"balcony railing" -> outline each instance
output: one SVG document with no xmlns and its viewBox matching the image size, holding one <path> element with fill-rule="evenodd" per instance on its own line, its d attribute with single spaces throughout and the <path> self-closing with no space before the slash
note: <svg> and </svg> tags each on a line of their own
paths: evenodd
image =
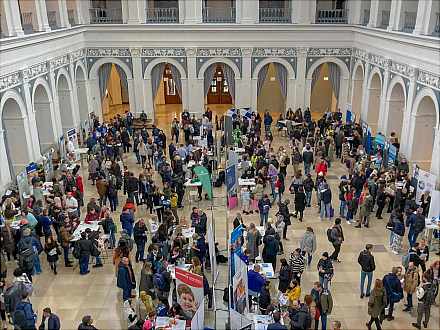
<svg viewBox="0 0 440 330">
<path fill-rule="evenodd" d="M 440 36 L 440 13 L 436 13 L 436 22 L 434 27 L 433 34 L 435 36 Z"/>
<path fill-rule="evenodd" d="M 75 18 L 75 11 L 72 9 L 68 9 L 68 18 L 69 22 L 71 25 L 75 25 L 77 24 Z"/>
<path fill-rule="evenodd" d="M 334 9 L 332 10 L 318 10 L 318 14 L 317 16 L 316 23 L 323 24 L 346 24 L 347 22 L 347 16 L 348 10 L 346 9 Z"/>
<path fill-rule="evenodd" d="M 22 27 L 25 34 L 33 33 L 34 32 L 33 21 L 33 17 L 32 12 L 21 12 L 21 17 Z"/>
<path fill-rule="evenodd" d="M 112 9 L 100 8 L 91 8 L 90 11 L 90 20 L 92 24 L 121 24 L 122 22 L 122 13 L 121 9 L 116 8 Z"/>
<path fill-rule="evenodd" d="M 206 23 L 235 23 L 236 21 L 236 12 L 235 7 L 203 7 L 203 22 Z"/>
<path fill-rule="evenodd" d="M 259 22 L 262 23 L 291 23 L 291 11 L 290 7 L 286 8 L 271 8 L 267 7 L 269 8 L 260 8 L 259 11 Z"/>
<path fill-rule="evenodd" d="M 369 9 L 365 9 L 363 15 L 362 21 L 362 25 L 366 26 L 367 25 L 368 25 L 370 18 L 370 11 Z"/>
<path fill-rule="evenodd" d="M 146 13 L 146 23 L 178 23 L 179 21 L 179 15 L 178 8 L 147 8 Z"/>
<path fill-rule="evenodd" d="M 55 29 L 58 28 L 56 16 L 57 15 L 56 11 L 48 11 L 47 13 L 48 23 L 51 29 Z"/>
<path fill-rule="evenodd" d="M 389 23 L 390 15 L 390 11 L 388 10 L 383 10 L 381 16 L 380 28 L 382 28 L 386 29 L 388 27 Z"/>
<path fill-rule="evenodd" d="M 403 31 L 405 32 L 412 33 L 415 27 L 416 22 L 417 14 L 416 12 L 405 12 L 404 15 L 404 20 Z"/>
</svg>

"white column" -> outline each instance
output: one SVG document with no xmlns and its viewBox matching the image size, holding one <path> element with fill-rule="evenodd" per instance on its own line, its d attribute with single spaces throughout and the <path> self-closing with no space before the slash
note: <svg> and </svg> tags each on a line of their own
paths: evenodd
<svg viewBox="0 0 440 330">
<path fill-rule="evenodd" d="M 130 108 L 130 112 L 135 113 L 136 111 L 136 103 L 135 88 L 135 84 L 134 79 L 127 79 L 128 83 L 129 96 L 130 104 L 129 103 Z M 134 101 L 134 102 L 132 101 L 133 99 Z"/>
<path fill-rule="evenodd" d="M 242 48 L 242 73 L 241 78 L 236 86 L 235 97 L 235 107 L 247 107 L 251 106 L 252 92 L 252 54 L 253 48 Z"/>
<path fill-rule="evenodd" d="M 89 24 L 90 22 L 90 8 L 91 4 L 90 1 L 76 1 L 76 7 L 78 18 L 78 24 Z"/>
<path fill-rule="evenodd" d="M 362 99 L 361 114 L 360 118 L 365 122 L 367 122 L 368 114 L 368 81 L 371 69 L 371 65 L 370 63 L 366 63 L 365 65 L 365 69 L 364 78 L 362 86 Z"/>
<path fill-rule="evenodd" d="M 61 119 L 60 108 L 57 89 L 55 78 L 55 74 L 51 69 L 48 74 L 49 78 L 49 82 L 51 87 L 53 103 L 54 107 L 54 117 L 56 125 L 57 139 L 57 143 L 59 142 L 59 138 L 64 134 Z"/>
<path fill-rule="evenodd" d="M 372 27 L 378 27 L 380 24 L 380 0 L 371 0 L 370 9 L 370 17 L 369 22 L 367 26 L 371 28 Z"/>
<path fill-rule="evenodd" d="M 79 100 L 78 102 L 77 83 L 75 77 L 75 67 L 73 62 L 72 61 L 69 65 L 69 74 L 71 79 L 72 87 L 71 93 L 73 109 L 72 110 L 73 126 L 77 129 L 81 126 L 80 119 Z"/>
<path fill-rule="evenodd" d="M 296 79 L 292 78 L 293 77 L 288 77 L 287 80 L 287 89 L 286 102 L 284 112 L 285 112 L 290 108 L 293 110 L 295 110 L 295 102 L 296 98 L 295 91 L 296 91 L 295 87 L 296 83 Z"/>
<path fill-rule="evenodd" d="M 386 97 L 388 89 L 388 87 L 390 79 L 390 72 L 388 66 L 384 71 L 382 88 L 380 100 L 379 115 L 378 130 L 378 132 L 380 132 L 385 135 L 387 127 L 385 126 L 386 124 L 386 109 L 385 111 L 386 105 Z"/>
<path fill-rule="evenodd" d="M 348 14 L 348 24 L 359 25 L 361 22 L 362 10 L 361 12 L 362 6 L 362 1 L 354 0 L 350 1 L 349 0 L 347 4 Z"/>
<path fill-rule="evenodd" d="M 306 96 L 306 70 L 307 56 L 308 48 L 299 48 L 297 54 L 297 61 L 296 84 L 296 102 L 295 109 L 300 108 L 304 109 L 309 102 L 310 96 L 308 93 Z"/>
<path fill-rule="evenodd" d="M 38 130 L 36 123 L 35 110 L 32 104 L 32 101 L 30 89 L 31 88 L 29 82 L 24 82 L 23 87 L 27 112 L 27 118 L 29 130 L 28 135 L 29 133 L 29 139 L 27 139 L 28 148 L 28 152 L 32 159 L 37 160 L 41 158 L 40 144 L 38 143 L 39 139 Z"/>
<path fill-rule="evenodd" d="M 204 109 L 204 103 L 205 98 L 203 84 L 203 77 L 199 80 L 197 76 L 196 56 L 197 48 L 187 48 L 186 51 L 187 57 L 188 83 L 188 111 L 198 112 L 202 112 Z"/>
<path fill-rule="evenodd" d="M 392 0 L 391 4 L 390 15 L 388 30 L 391 31 L 398 31 L 402 30 L 403 26 L 403 1 L 401 0 Z"/>
<path fill-rule="evenodd" d="M 71 26 L 68 16 L 67 4 L 66 0 L 58 0 L 58 4 L 60 20 L 60 27 L 65 28 L 70 28 Z"/>
<path fill-rule="evenodd" d="M 418 5 L 417 13 L 417 17 L 415 27 L 413 31 L 413 34 L 417 35 L 426 34 L 431 34 L 427 31 L 429 31 L 430 20 L 431 18 L 431 14 L 433 2 L 432 0 L 419 0 Z"/>
<path fill-rule="evenodd" d="M 6 24 L 8 31 L 3 31 L 9 36 L 23 36 L 24 34 L 21 23 L 20 8 L 19 10 L 18 0 L 10 0 L 8 1 L 3 1 L 4 12 L 5 16 L 4 19 L 6 19 L 7 24 Z"/>
<path fill-rule="evenodd" d="M 124 0 L 120 0 L 121 2 L 122 18 L 122 22 L 125 24 L 127 24 L 129 19 L 129 2 L 132 2 L 130 1 Z"/>
<path fill-rule="evenodd" d="M 437 176 L 437 183 L 439 182 L 440 178 L 440 127 L 436 127 L 434 133 L 434 145 L 432 153 L 431 168 L 430 172 L 435 175 Z"/>
<path fill-rule="evenodd" d="M 410 78 L 410 82 L 409 89 L 406 102 L 406 107 L 403 119 L 402 130 L 400 141 L 400 148 L 399 152 L 406 156 L 408 160 L 410 158 L 412 146 L 414 140 L 415 118 L 412 117 L 413 112 L 417 109 L 413 109 L 413 105 L 417 90 L 416 91 L 418 71 L 414 68 L 415 72 L 414 76 Z"/>
<path fill-rule="evenodd" d="M 48 22 L 47 11 L 46 5 L 45 1 L 43 1 L 35 0 L 35 4 L 36 14 L 37 21 L 38 31 L 47 31 L 45 32 L 51 31 L 51 29 Z"/>
<path fill-rule="evenodd" d="M 12 180 L 11 174 L 10 172 L 9 163 L 6 150 L 5 140 L 4 138 L 5 134 L 5 130 L 4 130 L 0 128 L 0 192 L 4 192 L 6 190 L 7 186 Z"/>
<path fill-rule="evenodd" d="M 185 8 L 184 23 L 187 24 L 197 24 L 202 22 L 202 1 L 200 0 L 185 0 Z M 180 10 L 180 5 L 179 8 Z"/>
<path fill-rule="evenodd" d="M 127 24 L 139 24 L 141 23 L 139 14 L 139 10 L 138 6 L 139 2 L 136 0 L 130 0 L 132 1 L 127 1 L 127 7 L 128 13 Z M 143 1 L 146 2 L 146 1 L 147 0 Z"/>
<path fill-rule="evenodd" d="M 145 24 L 147 19 L 147 11 L 146 13 L 147 7 L 147 0 L 137 0 L 138 4 L 137 3 L 139 14 L 139 23 L 141 24 Z"/>
<path fill-rule="evenodd" d="M 237 9 L 240 5 L 240 9 L 237 11 L 241 14 L 240 15 L 237 20 L 238 23 L 245 24 L 255 24 L 259 22 L 259 1 L 255 0 L 247 1 L 249 0 L 237 0 L 236 3 Z"/>
<path fill-rule="evenodd" d="M 144 89 L 145 93 L 144 100 L 144 107 L 143 109 L 149 118 L 155 118 L 154 100 L 152 92 L 152 86 L 151 77 L 145 77 L 144 82 Z"/>
<path fill-rule="evenodd" d="M 140 54 L 140 49 L 136 48 L 131 49 L 133 69 L 134 96 L 134 100 L 130 99 L 130 104 L 134 103 L 134 110 L 133 114 L 135 112 L 141 113 L 144 105 L 144 92 L 143 79 L 142 64 Z"/>
<path fill-rule="evenodd" d="M 93 113 L 99 117 L 99 118 L 101 122 L 103 118 L 102 111 L 102 105 L 100 96 L 99 83 L 98 79 L 89 79 L 89 86 L 88 86 L 90 104 L 89 105 Z"/>
</svg>

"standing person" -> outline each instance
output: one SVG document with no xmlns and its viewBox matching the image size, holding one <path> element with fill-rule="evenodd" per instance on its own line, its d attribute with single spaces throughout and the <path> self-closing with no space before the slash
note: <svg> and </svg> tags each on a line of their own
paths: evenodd
<svg viewBox="0 0 440 330">
<path fill-rule="evenodd" d="M 299 212 L 299 221 L 302 222 L 303 218 L 303 214 L 306 204 L 306 196 L 304 192 L 304 190 L 302 186 L 300 186 L 295 194 L 295 211 L 297 215 Z"/>
<path fill-rule="evenodd" d="M 383 286 L 382 280 L 376 278 L 375 284 L 370 296 L 368 304 L 368 313 L 370 316 L 370 320 L 366 324 L 368 330 L 371 330 L 371 326 L 373 322 L 375 323 L 377 330 L 381 330 L 381 320 L 384 313 L 385 308 L 387 305 L 387 296 L 385 290 Z"/>
<path fill-rule="evenodd" d="M 311 207 L 311 203 L 312 193 L 315 185 L 310 173 L 309 172 L 303 182 L 304 191 L 306 198 L 306 205 L 307 207 Z"/>
<path fill-rule="evenodd" d="M 128 208 L 123 210 L 120 216 L 120 221 L 122 225 L 122 229 L 125 230 L 130 237 L 132 236 L 133 231 L 134 217 L 131 211 Z"/>
<path fill-rule="evenodd" d="M 267 110 L 264 115 L 264 120 L 265 132 L 267 133 L 271 131 L 271 125 L 273 121 L 273 119 L 269 112 Z"/>
<path fill-rule="evenodd" d="M 59 318 L 56 314 L 52 313 L 51 308 L 47 307 L 43 309 L 43 315 L 40 326 L 39 325 L 39 330 L 59 330 L 61 327 L 60 319 Z"/>
<path fill-rule="evenodd" d="M 147 239 L 147 228 L 144 219 L 139 219 L 134 226 L 133 234 L 137 249 L 135 259 L 136 263 L 137 263 L 144 260 L 144 254 L 145 246 Z"/>
<path fill-rule="evenodd" d="M 306 143 L 306 145 L 303 150 L 302 155 L 303 160 L 304 164 L 304 174 L 306 175 L 310 174 L 310 172 L 312 165 L 314 161 L 313 151 L 310 144 L 308 143 Z"/>
<path fill-rule="evenodd" d="M 251 223 L 247 232 L 247 236 L 246 237 L 247 241 L 246 250 L 248 251 L 249 255 L 249 259 L 251 262 L 255 262 L 255 260 L 259 255 L 259 245 L 263 244 L 262 243 L 262 240 L 260 232 L 257 229 L 254 223 Z"/>
<path fill-rule="evenodd" d="M 280 261 L 281 264 L 279 274 L 279 281 L 278 290 L 282 292 L 283 293 L 285 293 L 293 277 L 291 268 L 284 257 Z"/>
<path fill-rule="evenodd" d="M 93 324 L 93 320 L 91 316 L 89 315 L 87 315 L 82 318 L 82 321 L 78 327 L 78 330 L 97 330 L 97 329 Z"/>
<path fill-rule="evenodd" d="M 317 266 L 319 278 L 319 281 L 321 285 L 324 290 L 328 288 L 328 283 L 331 279 L 333 277 L 334 271 L 332 262 L 330 258 L 329 257 L 328 252 L 323 252 L 322 256 L 318 262 Z"/>
<path fill-rule="evenodd" d="M 271 203 L 269 198 L 267 194 L 266 194 L 258 201 L 258 205 L 260 216 L 260 226 L 266 226 L 268 219 L 269 211 L 271 207 Z"/>
<path fill-rule="evenodd" d="M 133 298 L 131 291 L 136 288 L 136 284 L 134 275 L 132 270 L 129 264 L 129 260 L 127 257 L 123 257 L 118 267 L 117 280 L 117 287 L 123 290 L 122 291 L 123 301 L 129 300 L 129 299 Z"/>
<path fill-rule="evenodd" d="M 365 190 L 361 195 L 359 199 L 359 221 L 355 228 L 361 228 L 362 225 L 367 228 L 369 227 L 369 218 L 374 206 L 374 201 L 368 190 Z"/>
<path fill-rule="evenodd" d="M 92 255 L 94 248 L 93 242 L 91 240 L 87 239 L 87 235 L 85 231 L 81 233 L 81 238 L 75 243 L 74 252 L 73 251 L 74 255 L 75 258 L 79 259 L 80 274 L 85 275 L 89 273 L 90 272 L 88 268 L 89 266 L 89 260 L 91 255 Z"/>
<path fill-rule="evenodd" d="M 419 274 L 418 269 L 414 264 L 413 262 L 409 262 L 408 267 L 406 270 L 404 277 L 404 285 L 403 289 L 407 294 L 407 303 L 405 309 L 403 309 L 403 311 L 408 312 L 410 312 L 413 306 L 413 295 L 415 292 L 420 282 L 420 278 Z"/>
<path fill-rule="evenodd" d="M 366 244 L 365 250 L 361 251 L 358 257 L 358 262 L 361 267 L 361 276 L 360 289 L 361 293 L 360 298 L 362 299 L 364 296 L 364 289 L 365 279 L 367 276 L 367 287 L 365 292 L 365 296 L 368 297 L 370 296 L 370 290 L 374 271 L 376 267 L 374 257 L 372 254 L 373 244 Z"/>
<path fill-rule="evenodd" d="M 29 300 L 29 295 L 27 292 L 23 292 L 21 301 L 17 304 L 14 312 L 12 317 L 14 322 L 14 329 L 32 330 L 36 330 L 36 325 L 37 315 L 33 312 L 33 307 Z"/>
<path fill-rule="evenodd" d="M 341 219 L 336 217 L 334 225 L 331 229 L 330 235 L 331 241 L 330 241 L 334 247 L 334 251 L 330 257 L 333 261 L 340 262 L 338 258 L 342 244 L 344 240 L 344 237 L 342 228 L 341 223 Z"/>
<path fill-rule="evenodd" d="M 426 243 L 426 239 L 421 239 L 417 248 L 417 255 L 419 256 L 420 260 L 420 264 L 423 274 L 426 270 L 426 262 L 428 261 L 429 257 L 429 248 Z"/>
<path fill-rule="evenodd" d="M 420 330 L 423 317 L 425 317 L 423 324 L 424 328 L 427 328 L 429 322 L 431 306 L 435 303 L 436 293 L 436 288 L 435 284 L 431 283 L 431 279 L 430 279 L 424 274 L 422 277 L 422 284 L 417 290 L 418 305 L 417 312 L 417 322 L 412 324 L 412 326 Z"/>
<path fill-rule="evenodd" d="M 300 249 L 298 248 L 291 253 L 290 262 L 290 266 L 292 273 L 292 278 L 298 282 L 299 285 L 301 281 L 302 272 L 303 274 L 305 266 L 305 261 Z"/>
<path fill-rule="evenodd" d="M 22 237 L 17 245 L 19 267 L 24 271 L 31 282 L 32 282 L 32 275 L 34 272 L 34 267 L 39 264 L 38 249 L 36 248 L 41 246 L 41 243 L 31 234 L 31 230 L 29 228 L 25 228 L 22 232 Z M 38 270 L 41 272 L 41 269 Z"/>
<path fill-rule="evenodd" d="M 47 260 L 50 265 L 51 269 L 56 276 L 57 274 L 57 262 L 61 253 L 59 246 L 56 240 L 54 240 L 52 236 L 49 236 L 46 241 L 46 243 L 44 249 L 47 255 Z"/>
<path fill-rule="evenodd" d="M 276 267 L 277 259 L 277 254 L 279 250 L 279 242 L 275 237 L 275 232 L 270 232 L 266 231 L 266 235 L 264 237 L 263 241 L 264 245 L 262 253 L 263 261 L 266 263 L 272 263 L 273 268 L 275 271 Z"/>
<path fill-rule="evenodd" d="M 387 320 L 390 321 L 394 320 L 393 314 L 394 308 L 394 304 L 400 301 L 403 297 L 403 291 L 400 280 L 397 275 L 400 271 L 399 267 L 393 267 L 391 272 L 384 276 L 383 280 L 383 284 L 386 292 L 387 297 L 388 309 L 388 314 L 386 317 Z"/>
<path fill-rule="evenodd" d="M 314 233 L 313 228 L 309 227 L 307 227 L 305 232 L 302 238 L 300 243 L 300 247 L 301 251 L 307 253 L 307 265 L 310 266 L 312 259 L 313 254 L 316 250 L 316 237 Z"/>
<path fill-rule="evenodd" d="M 414 246 L 417 240 L 418 235 L 424 231 L 425 227 L 425 217 L 423 214 L 423 208 L 419 207 L 416 212 L 417 213 L 413 213 L 409 216 L 408 217 L 406 222 L 406 226 L 409 227 L 408 236 L 408 240 L 410 247 Z"/>
<path fill-rule="evenodd" d="M 331 206 L 332 198 L 332 194 L 331 190 L 329 186 L 325 181 L 318 189 L 319 189 L 320 202 L 320 216 L 321 222 L 324 218 L 328 218 L 331 220 L 332 216 L 331 212 L 332 204 Z"/>
</svg>

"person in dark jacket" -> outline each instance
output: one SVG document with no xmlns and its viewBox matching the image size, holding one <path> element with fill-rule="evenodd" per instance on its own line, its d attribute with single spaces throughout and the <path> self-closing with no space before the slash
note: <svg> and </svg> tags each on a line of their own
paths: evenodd
<svg viewBox="0 0 440 330">
<path fill-rule="evenodd" d="M 382 212 L 385 206 L 386 202 L 386 194 L 383 185 L 379 185 L 379 186 L 376 198 L 376 203 L 378 207 L 376 213 L 376 218 L 379 219 L 383 219 L 382 216 Z"/>
<path fill-rule="evenodd" d="M 331 260 L 329 257 L 328 252 L 323 252 L 322 256 L 318 262 L 317 266 L 319 278 L 319 281 L 323 289 L 326 290 L 328 287 L 328 283 L 331 279 L 334 273 L 333 265 Z"/>
<path fill-rule="evenodd" d="M 89 315 L 83 316 L 81 324 L 78 326 L 78 330 L 99 330 L 94 326 L 93 325 L 93 320 L 91 316 Z"/>
<path fill-rule="evenodd" d="M 79 259 L 80 273 L 82 275 L 88 274 L 90 272 L 88 268 L 89 266 L 89 262 L 90 256 L 91 256 L 94 249 L 93 243 L 91 240 L 87 239 L 87 235 L 85 231 L 81 233 L 81 238 L 76 242 L 74 252 L 74 256 Z"/>
<path fill-rule="evenodd" d="M 290 266 L 285 258 L 280 259 L 281 265 L 279 273 L 279 281 L 278 290 L 282 292 L 283 293 L 285 293 L 290 284 L 290 283 L 292 279 L 292 271 Z"/>
<path fill-rule="evenodd" d="M 291 226 L 290 215 L 291 217 L 290 212 L 288 206 L 290 203 L 290 202 L 287 198 L 284 202 L 280 202 L 278 205 L 279 208 L 278 213 L 279 214 L 283 216 L 284 227 L 283 228 L 283 239 L 288 240 L 287 235 L 287 228 L 290 224 Z"/>
<path fill-rule="evenodd" d="M 336 217 L 335 222 L 335 223 L 331 230 L 331 242 L 334 248 L 334 251 L 330 257 L 331 260 L 339 262 L 341 261 L 338 258 L 342 244 L 344 240 L 344 237 L 342 228 L 341 223 L 341 219 Z"/>
<path fill-rule="evenodd" d="M 308 307 L 306 304 L 301 304 L 296 301 L 294 301 L 291 308 L 289 310 L 289 315 L 291 327 L 292 330 L 306 330 L 309 328 L 309 324 L 308 324 L 311 320 Z"/>
<path fill-rule="evenodd" d="M 124 229 L 131 238 L 133 231 L 134 217 L 130 209 L 124 209 L 120 216 L 120 221 L 122 225 L 122 229 Z"/>
<path fill-rule="evenodd" d="M 306 204 L 306 195 L 302 186 L 300 186 L 298 190 L 295 194 L 295 211 L 298 216 L 298 212 L 299 214 L 299 221 L 302 222 L 303 218 L 303 214 Z"/>
<path fill-rule="evenodd" d="M 266 329 L 267 330 L 286 330 L 288 329 L 285 325 L 281 324 L 281 313 L 277 311 L 272 314 L 272 315 L 274 322 L 268 325 Z"/>
<path fill-rule="evenodd" d="M 406 226 L 409 227 L 408 236 L 408 241 L 411 247 L 414 246 L 417 240 L 418 235 L 425 229 L 425 217 L 423 214 L 423 208 L 419 207 L 416 212 L 412 214 L 408 217 L 406 222 Z"/>
<path fill-rule="evenodd" d="M 16 306 L 15 310 L 13 314 L 13 318 L 15 329 L 30 330 L 36 330 L 35 322 L 36 324 L 37 315 L 34 313 L 32 305 L 29 300 L 27 292 L 22 292 L 22 299 Z"/>
<path fill-rule="evenodd" d="M 135 225 L 133 230 L 134 240 L 136 244 L 137 249 L 135 258 L 136 262 L 137 263 L 144 260 L 144 254 L 145 246 L 147 239 L 147 228 L 144 219 L 141 218 Z"/>
<path fill-rule="evenodd" d="M 61 327 L 60 320 L 58 316 L 56 314 L 52 313 L 51 308 L 47 307 L 43 309 L 43 315 L 41 323 L 39 327 L 39 330 L 59 330 Z"/>
<path fill-rule="evenodd" d="M 277 259 L 277 254 L 279 250 L 279 242 L 275 237 L 275 233 L 269 233 L 269 235 L 266 231 L 266 234 L 263 239 L 264 246 L 263 249 L 262 253 L 263 261 L 266 263 L 272 263 L 273 268 L 275 271 L 276 267 Z"/>
<path fill-rule="evenodd" d="M 270 284 L 270 282 L 266 280 L 262 288 L 261 289 L 258 300 L 260 310 L 261 314 L 266 315 L 267 313 L 267 309 L 271 303 L 271 297 L 269 288 Z"/>
<path fill-rule="evenodd" d="M 403 289 L 400 281 L 397 275 L 400 271 L 400 267 L 393 267 L 391 272 L 384 276 L 383 282 L 387 296 L 388 306 L 388 311 L 387 320 L 390 321 L 394 320 L 393 313 L 394 308 L 394 304 L 400 301 L 403 297 Z"/>
<path fill-rule="evenodd" d="M 370 292 L 374 269 L 375 271 L 375 262 L 374 257 L 371 252 L 372 252 L 373 246 L 372 244 L 366 244 L 365 250 L 361 251 L 358 257 L 358 262 L 361 267 L 361 281 L 360 286 L 361 296 L 360 294 L 361 300 L 364 296 L 364 292 L 365 276 L 368 280 L 367 283 L 367 287 L 365 292 L 365 296 L 368 297 L 370 296 Z"/>
<path fill-rule="evenodd" d="M 268 221 L 269 211 L 271 207 L 271 203 L 269 198 L 267 194 L 266 194 L 258 201 L 258 205 L 260 216 L 260 226 L 264 226 L 266 225 Z"/>
<path fill-rule="evenodd" d="M 123 257 L 120 263 L 118 268 L 117 279 L 117 287 L 121 289 L 122 289 L 123 297 L 123 301 L 125 301 L 131 298 L 132 298 L 131 291 L 136 288 L 136 284 L 134 275 L 130 267 L 129 266 L 129 260 L 127 257 Z"/>
</svg>

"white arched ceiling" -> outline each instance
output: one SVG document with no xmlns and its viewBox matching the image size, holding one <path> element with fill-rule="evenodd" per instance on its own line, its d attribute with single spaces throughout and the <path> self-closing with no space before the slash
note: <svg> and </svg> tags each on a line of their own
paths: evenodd
<svg viewBox="0 0 440 330">
<path fill-rule="evenodd" d="M 240 79 L 241 75 L 238 67 L 233 61 L 227 58 L 212 58 L 205 62 L 201 67 L 198 74 L 198 79 L 204 79 L 204 74 L 208 67 L 213 64 L 218 63 L 223 63 L 231 67 L 234 72 L 235 76 L 235 80 Z"/>
<path fill-rule="evenodd" d="M 179 72 L 181 76 L 181 79 L 185 79 L 187 78 L 185 70 L 181 64 L 177 61 L 175 59 L 169 58 L 158 58 L 153 60 L 145 67 L 144 76 L 143 74 L 144 79 L 150 79 L 151 77 L 151 73 L 154 67 L 158 64 L 163 63 L 170 64 L 176 67 Z"/>
<path fill-rule="evenodd" d="M 253 73 L 252 79 L 258 79 L 258 75 L 260 71 L 264 66 L 269 64 L 272 63 L 279 63 L 283 65 L 287 71 L 288 75 L 288 79 L 295 79 L 296 75 L 295 72 L 292 67 L 288 61 L 282 58 L 274 57 L 270 57 L 272 58 L 266 58 L 258 63 L 255 67 Z"/>
</svg>

